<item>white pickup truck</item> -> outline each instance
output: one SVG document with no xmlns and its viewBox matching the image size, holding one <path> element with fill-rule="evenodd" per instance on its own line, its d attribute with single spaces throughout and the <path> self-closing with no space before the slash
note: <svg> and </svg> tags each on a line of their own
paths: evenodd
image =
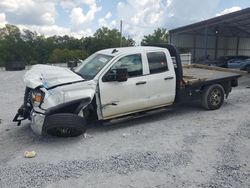
<svg viewBox="0 0 250 188">
<path fill-rule="evenodd" d="M 237 80 L 240 76 L 240 72 L 227 70 L 222 68 L 209 67 L 200 65 L 190 65 L 183 68 L 180 61 L 180 57 L 174 46 L 169 45 L 165 48 L 153 47 L 138 47 L 116 48 L 99 51 L 92 55 L 82 62 L 80 66 L 72 70 L 65 68 L 47 65 L 36 65 L 24 75 L 24 80 L 26 87 L 23 104 L 19 109 L 13 121 L 18 122 L 18 126 L 22 120 L 27 119 L 31 120 L 31 126 L 34 132 L 41 134 L 48 134 L 65 137 L 70 136 L 77 136 L 85 132 L 86 125 L 96 121 L 109 120 L 123 116 L 134 114 L 141 112 L 169 106 L 186 101 L 200 100 L 203 107 L 209 110 L 214 110 L 220 108 L 225 99 L 231 91 L 232 87 L 237 86 Z"/>
</svg>

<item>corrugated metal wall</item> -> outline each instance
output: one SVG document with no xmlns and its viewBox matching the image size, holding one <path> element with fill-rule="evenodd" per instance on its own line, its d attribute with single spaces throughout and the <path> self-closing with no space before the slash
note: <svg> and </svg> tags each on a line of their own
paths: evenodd
<svg viewBox="0 0 250 188">
<path fill-rule="evenodd" d="M 189 35 L 174 35 L 171 39 L 171 43 L 173 44 L 177 47 L 182 48 L 193 48 L 193 36 Z"/>
<path fill-rule="evenodd" d="M 239 55 L 249 55 L 250 57 L 250 38 L 241 38 L 239 42 Z"/>
<path fill-rule="evenodd" d="M 209 59 L 214 59 L 217 53 L 217 57 L 222 56 L 237 55 L 237 41 L 238 41 L 237 37 L 218 37 L 217 52 L 215 52 L 216 46 L 216 36 L 207 36 L 207 42 L 205 36 L 183 35 L 178 34 L 180 35 L 172 35 L 171 38 L 171 43 L 175 45 L 177 48 L 184 49 L 189 49 L 189 50 L 192 54 L 192 56 L 193 60 L 197 60 L 203 57 L 205 57 L 206 53 L 205 50 L 207 47 L 207 55 L 209 55 Z M 238 55 L 246 55 L 250 56 L 250 38 L 239 38 L 239 44 Z"/>
</svg>

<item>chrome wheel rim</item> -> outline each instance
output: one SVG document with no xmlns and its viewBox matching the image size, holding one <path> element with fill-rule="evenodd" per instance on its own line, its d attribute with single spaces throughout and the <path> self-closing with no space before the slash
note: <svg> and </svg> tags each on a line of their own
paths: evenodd
<svg viewBox="0 0 250 188">
<path fill-rule="evenodd" d="M 213 104 L 211 105 L 216 106 L 220 104 L 222 99 L 222 95 L 220 91 L 218 90 L 220 89 L 213 89 L 210 95 L 210 104 Z"/>
<path fill-rule="evenodd" d="M 61 127 L 63 128 L 57 128 L 57 130 L 60 134 L 67 135 L 71 134 L 72 130 L 71 128 Z"/>
</svg>

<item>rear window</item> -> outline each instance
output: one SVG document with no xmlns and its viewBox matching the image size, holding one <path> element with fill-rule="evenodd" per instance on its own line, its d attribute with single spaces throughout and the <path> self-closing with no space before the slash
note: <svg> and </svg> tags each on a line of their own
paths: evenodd
<svg viewBox="0 0 250 188">
<path fill-rule="evenodd" d="M 149 52 L 151 53 L 147 53 L 147 57 L 149 65 L 150 73 L 151 74 L 163 72 L 168 70 L 168 67 L 165 53 L 163 52 Z"/>
</svg>

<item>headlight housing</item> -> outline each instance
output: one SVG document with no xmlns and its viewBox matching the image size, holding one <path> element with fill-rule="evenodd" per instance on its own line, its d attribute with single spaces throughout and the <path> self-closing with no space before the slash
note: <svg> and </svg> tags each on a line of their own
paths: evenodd
<svg viewBox="0 0 250 188">
<path fill-rule="evenodd" d="M 44 94 L 42 91 L 38 90 L 34 90 L 32 93 L 32 102 L 33 106 L 37 107 L 40 106 L 43 100 Z"/>
</svg>

